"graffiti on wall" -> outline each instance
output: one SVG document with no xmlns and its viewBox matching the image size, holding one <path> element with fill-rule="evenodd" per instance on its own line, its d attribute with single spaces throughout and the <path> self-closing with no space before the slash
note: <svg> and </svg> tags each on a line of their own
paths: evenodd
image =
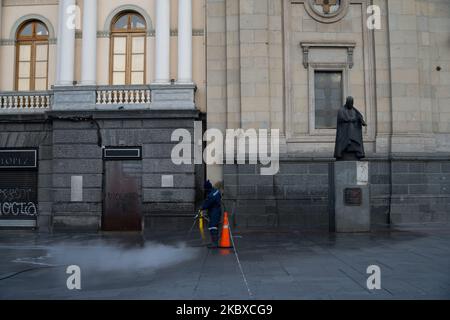
<svg viewBox="0 0 450 320">
<path fill-rule="evenodd" d="M 38 160 L 38 149 L 0 149 L 0 219 L 18 218 L 31 219 L 35 218 L 38 214 L 37 176 Z"/>
<path fill-rule="evenodd" d="M 37 202 L 35 199 L 35 193 L 33 189 L 25 187 L 18 187 L 16 188 L 0 188 L 0 216 L 12 216 L 35 217 L 38 215 Z"/>
</svg>

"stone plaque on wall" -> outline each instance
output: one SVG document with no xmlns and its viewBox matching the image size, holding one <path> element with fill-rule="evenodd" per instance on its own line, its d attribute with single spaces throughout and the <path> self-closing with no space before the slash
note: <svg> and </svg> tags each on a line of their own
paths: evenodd
<svg viewBox="0 0 450 320">
<path fill-rule="evenodd" d="M 357 165 L 357 184 L 360 186 L 365 186 L 369 184 L 369 163 L 367 162 L 358 162 Z"/>
<path fill-rule="evenodd" d="M 363 203 L 363 196 L 362 189 L 358 188 L 348 188 L 344 190 L 344 202 L 346 206 L 361 206 Z"/>
</svg>

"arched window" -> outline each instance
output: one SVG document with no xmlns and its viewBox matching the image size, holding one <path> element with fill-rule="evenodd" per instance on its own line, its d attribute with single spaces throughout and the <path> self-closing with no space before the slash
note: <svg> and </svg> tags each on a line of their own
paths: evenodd
<svg viewBox="0 0 450 320">
<path fill-rule="evenodd" d="M 146 21 L 141 15 L 135 12 L 125 12 L 120 14 L 113 20 L 111 28 L 110 79 L 110 84 L 115 85 L 141 85 L 146 83 L 146 75 L 145 71 L 146 67 Z"/>
<path fill-rule="evenodd" d="M 49 33 L 45 24 L 37 20 L 28 21 L 20 26 L 17 33 L 16 64 L 16 90 L 20 91 L 47 90 L 48 88 L 48 63 Z"/>
</svg>

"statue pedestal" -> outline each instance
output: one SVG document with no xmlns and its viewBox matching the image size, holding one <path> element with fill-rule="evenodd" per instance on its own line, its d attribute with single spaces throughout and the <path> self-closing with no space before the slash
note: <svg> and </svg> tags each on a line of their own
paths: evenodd
<svg viewBox="0 0 450 320">
<path fill-rule="evenodd" d="M 331 164 L 330 188 L 331 202 L 330 204 L 332 212 L 330 222 L 331 230 L 340 233 L 345 233 L 370 232 L 371 228 L 370 196 L 369 175 L 369 163 L 356 161 L 341 161 Z"/>
</svg>

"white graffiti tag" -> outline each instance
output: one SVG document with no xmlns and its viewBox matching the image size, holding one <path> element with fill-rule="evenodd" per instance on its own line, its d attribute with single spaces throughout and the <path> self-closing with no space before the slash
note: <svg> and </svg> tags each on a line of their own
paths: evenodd
<svg viewBox="0 0 450 320">
<path fill-rule="evenodd" d="M 25 201 L 25 198 L 29 200 L 32 194 L 32 189 L 30 188 L 7 188 L 5 189 L 0 189 L 0 202 L 30 202 L 26 200 Z"/>
<path fill-rule="evenodd" d="M 0 216 L 37 216 L 38 212 L 36 203 L 31 202 L 27 203 L 11 202 L 6 202 L 4 203 L 0 203 Z"/>
</svg>

